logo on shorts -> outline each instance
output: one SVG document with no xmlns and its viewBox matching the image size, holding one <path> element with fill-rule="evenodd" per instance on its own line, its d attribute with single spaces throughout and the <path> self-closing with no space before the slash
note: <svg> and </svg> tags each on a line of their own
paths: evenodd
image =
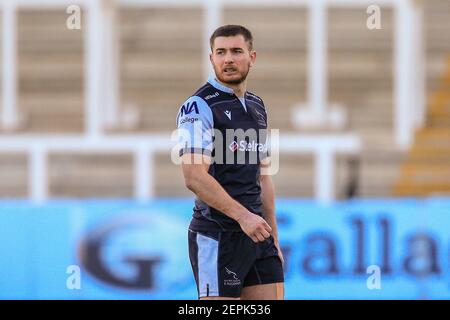
<svg viewBox="0 0 450 320">
<path fill-rule="evenodd" d="M 241 283 L 240 279 L 238 278 L 236 273 L 232 271 L 225 267 L 226 273 L 234 278 L 232 279 L 225 279 L 224 281 L 224 285 L 233 286 L 240 285 Z"/>
</svg>

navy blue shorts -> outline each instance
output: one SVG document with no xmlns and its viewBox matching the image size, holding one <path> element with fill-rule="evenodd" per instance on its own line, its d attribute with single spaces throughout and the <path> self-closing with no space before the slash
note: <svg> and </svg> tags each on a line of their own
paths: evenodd
<svg viewBox="0 0 450 320">
<path fill-rule="evenodd" d="M 242 288 L 248 286 L 284 282 L 283 268 L 272 236 L 262 242 L 254 243 L 244 232 L 214 232 L 194 231 L 189 228 L 189 252 L 190 260 L 197 286 L 199 298 L 208 296 L 231 297 L 240 297 Z"/>
</svg>

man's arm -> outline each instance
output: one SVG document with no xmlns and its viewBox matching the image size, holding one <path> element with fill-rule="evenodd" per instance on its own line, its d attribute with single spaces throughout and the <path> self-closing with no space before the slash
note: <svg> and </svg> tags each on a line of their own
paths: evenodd
<svg viewBox="0 0 450 320">
<path fill-rule="evenodd" d="M 274 239 L 275 245 L 278 249 L 280 258 L 284 265 L 284 259 L 279 245 L 278 232 L 275 211 L 275 195 L 274 186 L 270 175 L 260 175 L 261 197 L 263 208 L 262 208 L 265 219 L 268 223 L 272 229 L 272 234 Z M 261 167 L 268 167 L 270 164 L 261 164 Z"/>
<path fill-rule="evenodd" d="M 184 154 L 182 157 L 182 168 L 185 181 L 186 187 L 196 194 L 202 201 L 233 219 L 239 223 L 242 229 L 254 242 L 263 241 L 270 236 L 271 228 L 265 220 L 257 215 L 252 213 L 230 196 L 223 188 L 208 172 L 210 158 L 200 154 Z"/>
</svg>

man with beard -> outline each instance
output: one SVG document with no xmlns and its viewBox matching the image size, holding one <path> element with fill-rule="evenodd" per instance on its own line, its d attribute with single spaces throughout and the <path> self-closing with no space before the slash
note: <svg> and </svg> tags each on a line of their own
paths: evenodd
<svg viewBox="0 0 450 320">
<path fill-rule="evenodd" d="M 283 257 L 279 245 L 274 204 L 274 189 L 271 177 L 262 170 L 271 164 L 266 141 L 267 115 L 263 100 L 247 90 L 247 76 L 256 59 L 251 32 L 241 25 L 225 25 L 215 30 L 210 39 L 211 52 L 210 59 L 215 74 L 184 103 L 177 116 L 177 125 L 180 133 L 182 169 L 186 185 L 196 196 L 193 216 L 188 231 L 190 259 L 200 299 L 284 299 Z"/>
</svg>

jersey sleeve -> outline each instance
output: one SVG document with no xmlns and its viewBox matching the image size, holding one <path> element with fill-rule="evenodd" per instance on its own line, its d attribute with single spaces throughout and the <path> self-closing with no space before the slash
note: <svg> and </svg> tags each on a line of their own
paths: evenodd
<svg viewBox="0 0 450 320">
<path fill-rule="evenodd" d="M 180 146 L 179 155 L 181 156 L 186 153 L 198 153 L 211 156 L 213 148 L 213 115 L 211 109 L 203 99 L 196 96 L 191 96 L 180 108 L 176 120 L 178 131 L 178 141 Z"/>
</svg>

